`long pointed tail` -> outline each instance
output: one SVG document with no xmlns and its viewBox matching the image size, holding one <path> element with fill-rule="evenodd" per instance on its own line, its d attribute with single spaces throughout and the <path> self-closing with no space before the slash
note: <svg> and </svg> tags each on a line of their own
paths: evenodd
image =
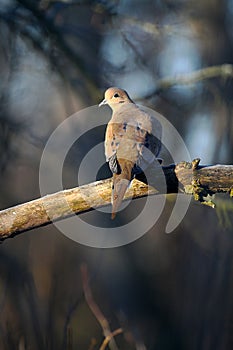
<svg viewBox="0 0 233 350">
<path fill-rule="evenodd" d="M 130 183 L 132 174 L 133 163 L 131 160 L 123 158 L 118 158 L 117 161 L 120 168 L 120 173 L 118 174 L 113 174 L 113 179 L 112 200 L 112 214 L 111 218 L 114 219 L 118 210 L 120 206 L 126 191 Z"/>
<path fill-rule="evenodd" d="M 120 206 L 126 191 L 128 187 L 130 182 L 129 180 L 120 178 L 121 179 L 116 178 L 114 179 L 113 180 L 112 201 L 112 211 L 111 218 L 114 219 L 118 210 Z"/>
</svg>

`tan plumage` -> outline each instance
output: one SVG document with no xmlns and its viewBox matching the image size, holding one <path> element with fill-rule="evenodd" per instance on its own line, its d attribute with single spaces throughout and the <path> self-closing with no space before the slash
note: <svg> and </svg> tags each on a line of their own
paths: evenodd
<svg viewBox="0 0 233 350">
<path fill-rule="evenodd" d="M 115 87 L 112 87 L 106 90 L 104 99 L 99 106 L 106 104 L 110 106 L 113 112 L 112 117 L 108 124 L 105 137 L 105 153 L 107 161 L 113 174 L 112 207 L 112 218 L 114 218 L 122 201 L 127 188 L 135 174 L 144 171 L 148 165 L 152 163 L 158 154 L 160 149 L 161 129 L 160 125 L 157 120 L 155 125 L 153 125 L 153 119 L 150 115 L 139 108 L 130 98 L 126 91 Z"/>
</svg>

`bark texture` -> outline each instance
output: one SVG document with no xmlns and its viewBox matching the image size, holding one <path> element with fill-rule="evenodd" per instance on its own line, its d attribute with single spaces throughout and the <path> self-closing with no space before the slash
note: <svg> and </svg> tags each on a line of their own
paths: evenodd
<svg viewBox="0 0 233 350">
<path fill-rule="evenodd" d="M 34 228 L 46 225 L 56 220 L 64 219 L 70 216 L 88 211 L 111 203 L 111 179 L 106 179 L 75 188 L 48 195 L 41 198 L 0 211 L 0 241 L 15 235 Z M 204 204 L 214 207 L 214 203 L 211 201 L 210 196 L 216 193 L 228 193 L 233 198 L 233 165 L 223 165 L 199 166 L 199 159 L 195 159 L 191 163 L 187 162 L 183 162 L 162 167 L 167 185 L 167 193 L 172 193 L 183 192 L 189 195 L 193 195 L 195 200 L 197 200 Z M 148 187 L 146 178 L 142 175 L 132 181 L 132 186 L 127 190 L 125 198 L 137 198 L 149 195 L 154 195 L 160 193 L 156 188 L 157 184 L 161 181 L 161 173 L 158 175 L 153 168 L 147 172 L 152 180 Z"/>
</svg>

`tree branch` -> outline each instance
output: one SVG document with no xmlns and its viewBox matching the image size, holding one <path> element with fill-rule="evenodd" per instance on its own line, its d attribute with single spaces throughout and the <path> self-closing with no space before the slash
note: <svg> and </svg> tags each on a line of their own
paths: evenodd
<svg viewBox="0 0 233 350">
<path fill-rule="evenodd" d="M 89 283 L 89 278 L 87 266 L 86 264 L 82 264 L 81 267 L 81 272 L 83 288 L 84 294 L 87 304 L 99 323 L 103 331 L 104 336 L 105 338 L 99 350 L 104 350 L 109 343 L 109 346 L 110 350 L 118 350 L 118 346 L 113 338 L 117 335 L 123 332 L 123 328 L 119 328 L 112 332 L 109 323 L 107 319 L 97 304 L 93 297 L 91 289 Z"/>
<path fill-rule="evenodd" d="M 208 79 L 219 77 L 224 79 L 229 78 L 233 78 L 233 65 L 231 64 L 222 64 L 224 65 L 219 65 L 208 67 L 203 68 L 186 74 L 175 75 L 174 77 L 168 76 L 170 77 L 159 79 L 161 80 L 157 80 L 156 85 L 156 91 L 154 91 L 149 95 L 145 97 L 148 98 L 153 97 L 155 93 L 158 93 L 165 90 L 177 85 L 189 85 Z"/>
<path fill-rule="evenodd" d="M 80 214 L 111 203 L 111 179 L 99 181 L 82 186 L 48 195 L 44 197 L 0 211 L 0 241 L 26 231 L 49 224 L 53 221 L 61 220 L 76 214 Z M 167 193 L 176 193 L 180 191 L 192 196 L 197 200 L 204 204 L 214 207 L 214 203 L 205 197 L 218 193 L 229 193 L 233 198 L 233 165 L 199 166 L 199 159 L 195 159 L 191 163 L 183 162 L 162 167 L 167 185 Z M 157 173 L 154 167 L 147 170 L 147 173 L 153 180 L 148 187 L 146 180 L 143 176 L 139 176 L 132 181 L 132 185 L 126 193 L 126 198 L 137 198 L 149 195 L 154 195 L 159 193 L 156 187 L 161 179 L 162 175 Z"/>
</svg>

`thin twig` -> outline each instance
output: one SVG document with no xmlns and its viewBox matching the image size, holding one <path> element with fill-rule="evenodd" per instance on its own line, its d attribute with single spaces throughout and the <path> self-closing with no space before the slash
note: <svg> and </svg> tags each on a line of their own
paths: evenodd
<svg viewBox="0 0 233 350">
<path fill-rule="evenodd" d="M 84 294 L 87 303 L 89 307 L 99 323 L 103 331 L 104 337 L 108 339 L 109 346 L 111 350 L 118 350 L 118 348 L 113 338 L 111 329 L 107 319 L 106 318 L 95 301 L 93 297 L 91 289 L 89 283 L 89 279 L 87 266 L 86 264 L 82 264 L 80 269 L 81 269 L 82 282 Z"/>
<path fill-rule="evenodd" d="M 100 348 L 99 349 L 99 350 L 103 350 L 106 349 L 107 346 L 112 338 L 119 334 L 123 333 L 123 329 L 121 328 L 119 328 L 117 329 L 110 334 L 109 336 L 105 337 L 105 338 Z"/>
</svg>

